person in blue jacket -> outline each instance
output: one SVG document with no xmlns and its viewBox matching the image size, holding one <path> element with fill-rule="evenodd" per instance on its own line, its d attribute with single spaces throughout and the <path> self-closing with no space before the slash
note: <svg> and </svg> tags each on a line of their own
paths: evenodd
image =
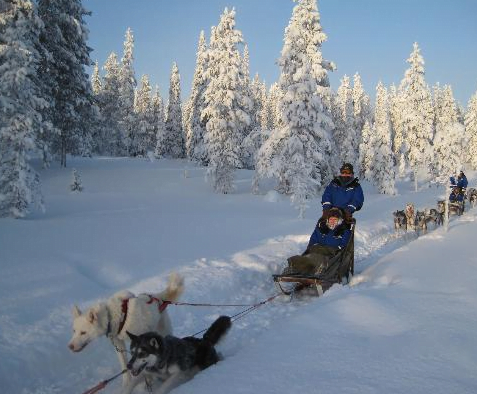
<svg viewBox="0 0 477 394">
<path fill-rule="evenodd" d="M 354 173 L 353 166 L 349 163 L 344 163 L 340 169 L 340 175 L 334 178 L 326 188 L 322 196 L 323 218 L 327 219 L 328 210 L 333 207 L 338 207 L 344 211 L 345 219 L 349 221 L 355 211 L 359 211 L 362 207 L 364 202 L 364 196 L 362 188 L 357 178 L 354 177 Z"/>
<path fill-rule="evenodd" d="M 463 171 L 460 171 L 460 172 L 457 178 L 457 186 L 461 188 L 465 191 L 468 185 L 468 181 Z"/>
<path fill-rule="evenodd" d="M 461 171 L 457 177 L 457 180 L 455 176 L 450 177 L 451 188 L 451 192 L 449 196 L 449 202 L 463 202 L 465 195 L 465 191 L 468 185 L 468 181 L 463 171 Z"/>
<path fill-rule="evenodd" d="M 310 238 L 306 251 L 301 255 L 293 256 L 288 259 L 288 272 L 298 273 L 312 275 L 319 274 L 327 265 L 328 261 L 342 249 L 346 247 L 351 237 L 351 233 L 350 226 L 343 220 L 344 216 L 341 210 L 337 208 L 330 208 L 328 214 L 328 218 L 321 218 L 318 222 Z"/>
</svg>

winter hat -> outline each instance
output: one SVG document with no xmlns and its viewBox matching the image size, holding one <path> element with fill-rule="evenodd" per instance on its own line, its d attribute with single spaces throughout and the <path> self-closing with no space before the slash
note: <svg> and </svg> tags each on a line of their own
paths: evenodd
<svg viewBox="0 0 477 394">
<path fill-rule="evenodd" d="M 342 211 L 338 208 L 334 207 L 330 209 L 329 208 L 328 214 L 328 218 L 333 217 L 335 217 L 340 219 L 344 218 L 343 217 Z"/>
<path fill-rule="evenodd" d="M 354 174 L 354 170 L 352 164 L 348 163 L 345 163 L 341 166 L 340 171 L 342 173 L 347 173 Z"/>
</svg>

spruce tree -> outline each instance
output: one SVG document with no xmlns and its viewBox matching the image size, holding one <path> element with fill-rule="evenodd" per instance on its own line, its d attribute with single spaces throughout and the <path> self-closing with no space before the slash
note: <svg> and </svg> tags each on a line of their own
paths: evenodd
<svg viewBox="0 0 477 394">
<path fill-rule="evenodd" d="M 165 127 L 165 135 L 159 150 L 155 150 L 159 156 L 163 156 L 171 158 L 185 158 L 185 138 L 182 126 L 182 112 L 180 92 L 181 91 L 179 70 L 175 62 L 171 71 L 169 93 L 169 99 L 166 110 Z"/>
<path fill-rule="evenodd" d="M 373 126 L 370 121 L 371 120 L 366 120 L 362 130 L 362 136 L 360 146 L 360 177 L 369 181 L 372 181 L 374 174 L 374 168 L 373 147 L 375 144 L 375 131 Z"/>
<path fill-rule="evenodd" d="M 208 60 L 207 77 L 209 81 L 205 93 L 205 107 L 201 116 L 207 121 L 205 138 L 207 155 L 209 162 L 207 176 L 215 192 L 227 194 L 234 189 L 234 175 L 235 169 L 241 167 L 240 150 L 244 129 L 251 123 L 247 110 L 247 98 L 243 91 L 243 76 L 242 69 L 243 65 L 239 47 L 243 40 L 241 32 L 235 28 L 235 9 L 229 11 L 226 7 L 217 26 L 212 29 L 210 45 L 208 51 Z"/>
<path fill-rule="evenodd" d="M 363 173 L 360 166 L 359 158 L 366 154 L 362 154 L 358 147 L 366 147 L 361 142 L 363 132 L 363 128 L 366 121 L 372 122 L 372 114 L 370 101 L 369 97 L 365 91 L 359 74 L 355 73 L 353 77 L 353 83 L 352 94 L 353 106 L 354 128 L 357 138 L 356 145 L 358 148 L 358 155 L 356 165 L 355 173 L 362 177 Z"/>
<path fill-rule="evenodd" d="M 257 165 L 257 174 L 258 178 L 274 176 L 279 181 L 278 190 L 283 193 L 288 193 L 293 196 L 292 201 L 302 215 L 306 206 L 306 198 L 316 195 L 318 187 L 323 186 L 331 179 L 333 172 L 332 146 L 330 132 L 332 122 L 326 109 L 322 88 L 328 84 L 326 70 L 329 63 L 323 61 L 320 48 L 326 37 L 321 29 L 315 0 L 302 0 L 295 6 L 288 26 L 285 31 L 284 46 L 278 63 L 281 68 L 279 83 L 282 94 L 279 103 L 279 112 L 281 116 L 278 129 L 275 129 L 259 151 Z"/>
<path fill-rule="evenodd" d="M 118 124 L 119 128 L 118 132 L 117 151 L 117 155 L 134 155 L 138 153 L 134 149 L 130 152 L 130 145 L 135 137 L 134 135 L 136 130 L 137 120 L 135 116 L 134 103 L 135 90 L 137 86 L 133 64 L 134 58 L 133 54 L 134 50 L 134 38 L 132 30 L 128 28 L 125 34 L 125 40 L 123 46 L 123 56 L 118 71 L 119 96 L 118 99 Z"/>
<path fill-rule="evenodd" d="M 88 30 L 83 16 L 91 14 L 82 7 L 81 0 L 38 0 L 38 12 L 44 24 L 45 28 L 40 37 L 41 42 L 51 55 L 43 60 L 43 71 L 42 75 L 52 95 L 51 100 L 53 104 L 50 113 L 52 123 L 59 132 L 52 145 L 53 152 L 59 156 L 62 166 L 66 166 L 66 157 L 67 153 L 75 155 L 88 155 L 91 150 L 91 123 L 95 118 L 91 88 L 85 67 L 92 64 L 89 54 L 91 50 L 87 45 Z"/>
<path fill-rule="evenodd" d="M 468 159 L 473 169 L 477 169 L 477 91 L 471 98 L 468 103 L 467 110 L 465 113 L 465 118 L 464 118 L 466 134 L 469 139 L 467 153 L 468 151 Z"/>
<path fill-rule="evenodd" d="M 278 83 L 276 82 L 271 85 L 268 93 L 267 104 L 266 103 L 267 110 L 268 120 L 266 129 L 270 130 L 277 129 L 280 125 L 280 121 L 281 121 L 279 112 L 278 105 L 280 101 L 283 94 Z"/>
<path fill-rule="evenodd" d="M 41 59 L 38 50 L 39 46 L 38 37 L 43 27 L 42 21 L 38 18 L 32 2 L 28 0 L 11 0 L 3 2 L 0 12 L 0 102 L 2 109 L 0 113 L 0 217 L 24 217 L 29 211 L 32 205 L 41 208 L 43 204 L 40 188 L 40 180 L 38 175 L 30 164 L 30 154 L 38 150 L 37 142 L 44 131 L 49 129 L 50 125 L 43 120 L 42 113 L 48 106 L 41 84 L 38 79 L 38 70 Z"/>
<path fill-rule="evenodd" d="M 273 131 L 258 153 L 257 168 L 257 178 L 274 176 L 278 181 L 278 191 L 291 194 L 291 200 L 302 216 L 307 206 L 306 200 L 316 195 L 319 187 L 328 182 L 332 175 L 332 147 L 329 128 L 332 124 L 324 103 L 325 99 L 320 89 L 327 80 L 326 71 L 319 48 L 326 37 L 321 29 L 315 0 L 302 0 L 295 6 L 288 26 L 285 31 L 284 46 L 278 63 L 281 68 L 279 83 L 283 94 L 279 102 L 279 112 L 281 116 L 278 129 Z"/>
<path fill-rule="evenodd" d="M 161 150 L 162 143 L 164 139 L 165 133 L 164 108 L 163 101 L 161 96 L 159 92 L 159 87 L 156 85 L 155 91 L 151 100 L 152 110 L 152 121 L 153 131 L 155 136 L 154 140 L 155 146 L 154 152 L 154 156 L 158 157 L 161 156 L 157 153 Z"/>
<path fill-rule="evenodd" d="M 458 116 L 456 104 L 450 86 L 444 86 L 444 88 L 435 88 L 435 117 L 436 131 L 434 139 L 434 165 L 437 179 L 442 182 L 446 182 L 449 176 L 457 172 L 462 169 L 463 159 L 463 149 L 464 127 L 458 120 Z"/>
<path fill-rule="evenodd" d="M 393 195 L 396 193 L 395 186 L 395 181 L 394 158 L 391 143 L 391 128 L 389 100 L 387 90 L 380 81 L 376 89 L 376 97 L 374 131 L 375 136 L 372 150 L 373 164 L 373 182 L 380 193 Z"/>
<path fill-rule="evenodd" d="M 102 84 L 101 77 L 99 73 L 99 68 L 97 60 L 94 64 L 93 71 L 91 78 L 91 84 L 93 95 L 96 97 L 100 95 L 102 90 Z"/>
<path fill-rule="evenodd" d="M 413 51 L 407 61 L 410 65 L 410 69 L 406 70 L 404 78 L 401 83 L 399 92 L 403 101 L 402 123 L 403 131 L 403 136 L 406 143 L 407 149 L 405 153 L 414 175 L 416 190 L 417 188 L 417 173 L 419 169 L 428 168 L 432 157 L 431 144 L 434 135 L 433 124 L 434 117 L 432 104 L 431 93 L 425 81 L 424 59 L 420 53 L 419 45 L 414 42 Z"/>
<path fill-rule="evenodd" d="M 204 32 L 201 30 L 196 56 L 196 65 L 193 78 L 191 95 L 188 101 L 188 109 L 185 121 L 186 141 L 186 149 L 187 157 L 194 161 L 206 166 L 208 161 L 204 142 L 205 126 L 206 121 L 201 119 L 201 114 L 205 106 L 204 101 L 204 95 L 207 84 L 206 72 L 207 66 L 207 46 Z"/>
<path fill-rule="evenodd" d="M 155 149 L 156 136 L 153 123 L 153 110 L 151 98 L 152 89 L 150 85 L 148 75 L 143 75 L 141 79 L 141 84 L 136 93 L 136 98 L 134 108 L 136 122 L 135 132 L 130 142 L 130 155 L 145 157 L 148 151 Z"/>
<path fill-rule="evenodd" d="M 81 192 L 83 191 L 83 187 L 82 183 L 81 178 L 77 170 L 73 168 L 72 173 L 72 182 L 70 185 L 70 190 L 73 192 Z"/>
<path fill-rule="evenodd" d="M 353 102 L 353 91 L 350 85 L 350 81 L 349 77 L 345 75 L 342 79 L 335 98 L 335 103 L 333 107 L 335 128 L 333 131 L 333 138 L 337 153 L 339 156 L 341 162 L 356 163 L 358 158 L 359 139 L 355 128 L 355 124 Z"/>
<path fill-rule="evenodd" d="M 117 110 L 120 106 L 119 95 L 119 66 L 116 53 L 112 52 L 108 57 L 103 67 L 105 74 L 103 80 L 103 86 L 99 103 L 102 119 L 101 136 L 98 145 L 101 146 L 100 153 L 115 156 L 119 156 L 123 154 L 122 136 L 119 125 L 121 118 L 121 113 Z"/>
</svg>

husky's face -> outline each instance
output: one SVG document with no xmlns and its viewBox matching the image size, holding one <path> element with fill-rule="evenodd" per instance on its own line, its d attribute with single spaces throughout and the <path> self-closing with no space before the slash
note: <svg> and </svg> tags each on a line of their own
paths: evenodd
<svg viewBox="0 0 477 394">
<path fill-rule="evenodd" d="M 96 310 L 92 307 L 83 314 L 76 305 L 73 310 L 73 335 L 68 345 L 69 349 L 74 352 L 79 352 L 85 348 L 91 341 L 100 336 L 105 334 L 105 330 L 99 323 L 99 318 L 100 310 Z"/>
<path fill-rule="evenodd" d="M 137 336 L 127 332 L 128 335 L 131 341 L 130 346 L 131 358 L 127 365 L 128 370 L 130 370 L 132 375 L 135 376 L 139 375 L 144 369 L 150 370 L 160 361 L 160 357 L 162 344 L 162 338 L 158 335 L 154 333 L 148 333 Z"/>
</svg>

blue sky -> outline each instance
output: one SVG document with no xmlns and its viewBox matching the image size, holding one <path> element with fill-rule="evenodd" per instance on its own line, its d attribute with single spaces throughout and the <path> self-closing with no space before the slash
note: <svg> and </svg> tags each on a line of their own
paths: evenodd
<svg viewBox="0 0 477 394">
<path fill-rule="evenodd" d="M 332 87 L 336 90 L 343 75 L 353 76 L 356 71 L 360 73 L 366 90 L 373 98 L 376 85 L 380 80 L 387 85 L 400 82 L 408 65 L 406 60 L 411 52 L 414 40 L 418 42 L 426 63 L 426 79 L 430 87 L 437 82 L 451 85 L 456 99 L 464 106 L 477 90 L 477 0 L 320 0 L 318 4 L 323 29 L 329 38 L 322 48 L 324 58 L 335 62 L 338 69 L 330 75 Z M 276 62 L 282 48 L 284 30 L 288 23 L 294 4 L 291 0 L 84 0 L 84 5 L 93 15 L 85 19 L 90 31 L 89 44 L 93 49 L 91 57 L 102 66 L 110 52 L 115 51 L 121 57 L 125 31 L 129 26 L 133 30 L 135 39 L 135 70 L 138 81 L 142 74 L 148 74 L 152 83 L 160 86 L 162 96 L 167 99 L 170 72 L 173 61 L 177 62 L 181 76 L 183 99 L 189 95 L 195 64 L 195 56 L 199 34 L 203 29 L 209 39 L 211 26 L 217 25 L 221 14 L 225 7 L 236 8 L 236 27 L 241 30 L 250 50 L 250 69 L 252 76 L 257 72 L 269 85 L 278 79 L 279 69 Z"/>
</svg>

